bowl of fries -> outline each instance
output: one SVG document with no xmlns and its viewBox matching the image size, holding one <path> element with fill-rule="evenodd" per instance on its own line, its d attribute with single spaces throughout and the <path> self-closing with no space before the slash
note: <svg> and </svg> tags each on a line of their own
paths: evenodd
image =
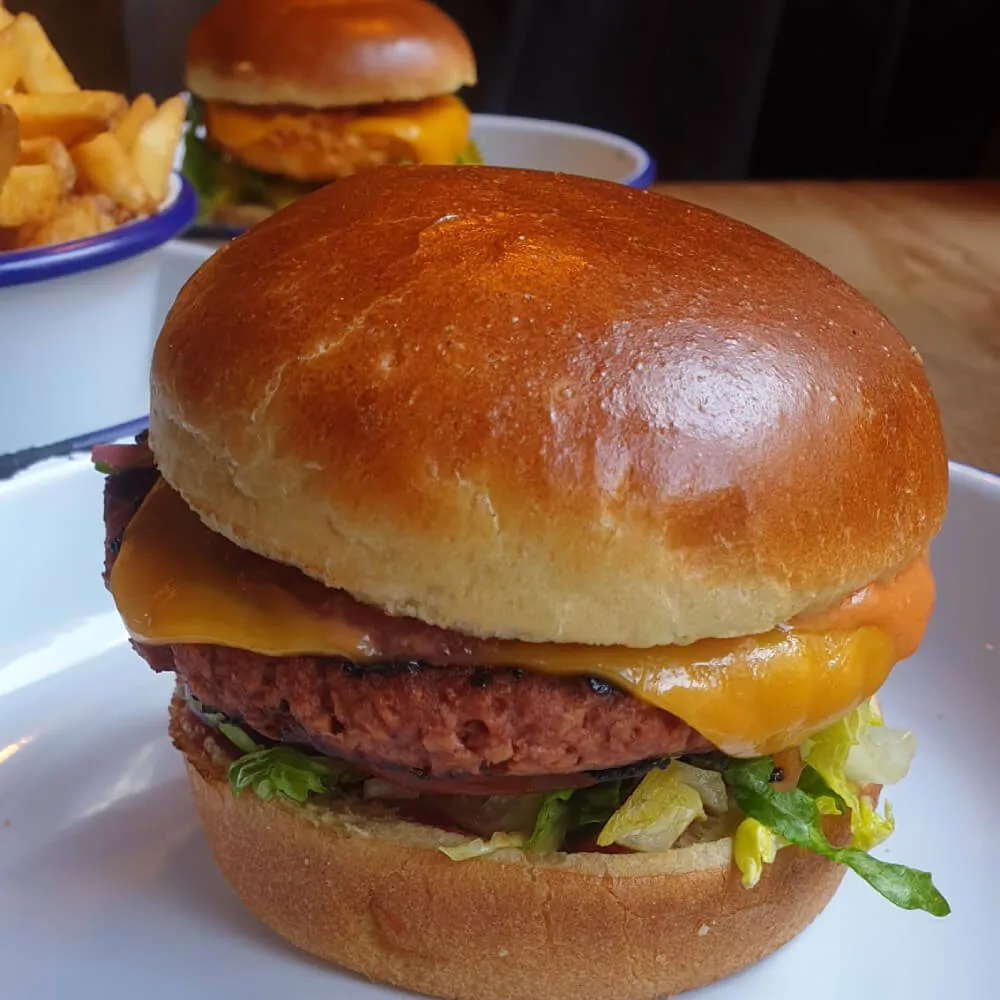
<svg viewBox="0 0 1000 1000">
<path fill-rule="evenodd" d="M 0 4 L 0 437 L 0 455 L 111 431 L 140 419 L 148 410 L 147 373 L 156 332 L 160 271 L 159 248 L 189 227 L 198 213 L 195 193 L 173 168 L 187 108 L 181 96 L 157 104 L 146 94 L 131 101 L 116 92 L 81 89 L 33 15 L 8 13 Z"/>
</svg>

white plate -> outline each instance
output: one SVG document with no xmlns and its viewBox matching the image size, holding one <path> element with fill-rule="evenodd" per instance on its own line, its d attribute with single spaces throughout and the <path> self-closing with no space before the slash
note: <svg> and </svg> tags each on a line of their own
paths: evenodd
<svg viewBox="0 0 1000 1000">
<path fill-rule="evenodd" d="M 280 996 L 370 1000 L 400 995 L 324 967 L 286 947 L 241 907 L 215 870 L 197 825 L 179 759 L 164 730 L 171 678 L 153 675 L 131 650 L 98 578 L 102 559 L 101 479 L 79 458 L 34 468 L 0 487 L 0 814 L 0 995 L 11 1000 L 60 1000 L 72 996 L 255 1000 Z M 768 961 L 702 992 L 698 997 L 832 1000 L 845 997 L 922 1000 L 996 997 L 994 959 L 1000 879 L 996 845 L 1000 814 L 995 790 L 1000 739 L 1000 479 L 955 466 L 948 523 L 932 554 L 941 596 L 922 653 L 897 668 L 882 699 L 893 722 L 916 730 L 920 747 L 911 775 L 892 795 L 899 827 L 883 854 L 931 870 L 955 911 L 945 920 L 894 909 L 851 875 L 827 911 L 807 932 Z"/>
</svg>

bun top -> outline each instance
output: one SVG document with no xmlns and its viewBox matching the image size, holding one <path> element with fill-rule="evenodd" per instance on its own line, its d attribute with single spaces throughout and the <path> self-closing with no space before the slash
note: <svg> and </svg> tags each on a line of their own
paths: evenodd
<svg viewBox="0 0 1000 1000">
<path fill-rule="evenodd" d="M 223 0 L 198 22 L 188 41 L 186 75 L 188 88 L 202 99 L 250 105 L 291 105 L 312 108 L 346 107 L 396 101 L 412 101 L 451 93 L 476 82 L 475 60 L 467 39 L 452 19 L 426 0 Z"/>
<path fill-rule="evenodd" d="M 869 301 L 812 260 L 750 227 L 665 196 L 578 177 L 484 167 L 386 167 L 333 184 L 293 205 L 212 256 L 181 291 L 156 345 L 151 376 L 151 443 L 162 472 L 209 525 L 241 544 L 392 612 L 477 635 L 642 647 L 764 631 L 801 612 L 823 609 L 873 579 L 889 576 L 922 552 L 941 524 L 946 502 L 947 470 L 939 416 L 919 357 Z"/>
</svg>

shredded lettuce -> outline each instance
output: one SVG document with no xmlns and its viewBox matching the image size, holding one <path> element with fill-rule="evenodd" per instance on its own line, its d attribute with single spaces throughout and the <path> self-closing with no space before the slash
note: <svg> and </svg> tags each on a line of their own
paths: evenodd
<svg viewBox="0 0 1000 1000">
<path fill-rule="evenodd" d="M 218 728 L 220 723 L 225 722 L 226 717 L 223 713 L 212 710 L 208 708 L 192 693 L 188 690 L 185 695 L 188 705 L 205 724 L 212 728 Z M 254 750 L 257 744 L 254 744 Z"/>
<path fill-rule="evenodd" d="M 770 782 L 773 763 L 769 756 L 746 761 L 734 761 L 725 773 L 725 779 L 732 792 L 737 805 L 748 818 L 755 820 L 788 843 L 796 845 L 849 867 L 886 898 L 904 909 L 921 909 L 938 917 L 950 913 L 950 906 L 934 885 L 929 874 L 900 865 L 887 863 L 855 847 L 835 848 L 828 841 L 821 828 L 822 815 L 813 798 L 799 787 L 788 791 L 777 791 Z M 749 880 L 753 875 L 752 865 L 741 872 Z M 838 793 L 828 787 L 825 792 L 831 799 Z"/>
<path fill-rule="evenodd" d="M 701 768 L 686 762 L 676 760 L 671 762 L 667 769 L 675 771 L 684 782 L 698 792 L 706 812 L 710 815 L 723 815 L 730 809 L 729 797 L 722 774 L 714 770 Z"/>
<path fill-rule="evenodd" d="M 603 826 L 618 809 L 621 802 L 621 781 L 612 781 L 576 790 L 557 790 L 546 794 L 539 808 L 532 832 L 526 844 L 526 850 L 543 854 L 561 850 L 568 832 L 599 824 Z"/>
<path fill-rule="evenodd" d="M 241 727 L 221 720 L 216 722 L 216 727 L 223 736 L 245 753 L 253 753 L 259 749 L 258 744 Z"/>
<path fill-rule="evenodd" d="M 780 848 L 788 845 L 786 841 L 756 819 L 747 817 L 738 826 L 733 839 L 733 851 L 734 861 L 741 873 L 741 881 L 744 888 L 750 889 L 758 884 L 765 864 L 773 863 Z"/>
<path fill-rule="evenodd" d="M 440 846 L 438 849 L 453 861 L 463 861 L 490 854 L 499 850 L 511 848 L 525 848 L 526 838 L 521 834 L 494 833 L 487 841 L 480 838 L 471 839 L 458 845 Z"/>
<path fill-rule="evenodd" d="M 232 762 L 228 771 L 228 778 L 235 798 L 249 787 L 264 802 L 279 794 L 303 804 L 310 794 L 329 792 L 342 782 L 361 781 L 365 777 L 354 769 L 331 758 L 308 754 L 289 746 L 279 745 L 270 747 L 262 746 L 241 726 L 227 720 L 223 714 L 206 708 L 194 694 L 188 691 L 185 697 L 190 707 L 205 724 L 216 730 L 244 754 Z"/>
<path fill-rule="evenodd" d="M 573 796 L 571 829 L 579 829 L 599 824 L 603 826 L 622 804 L 623 784 L 619 779 L 587 787 L 576 791 Z"/>
<path fill-rule="evenodd" d="M 222 155 L 205 141 L 203 103 L 192 95 L 188 104 L 188 129 L 185 136 L 185 146 L 182 172 L 194 188 L 199 200 L 199 221 L 210 219 L 221 196 L 221 177 L 223 161 Z"/>
<path fill-rule="evenodd" d="M 571 822 L 571 812 L 570 801 L 573 795 L 573 790 L 559 790 L 546 793 L 540 808 L 531 834 L 525 847 L 528 851 L 536 853 L 550 853 L 558 850 L 562 845 Z"/>
<path fill-rule="evenodd" d="M 916 741 L 913 733 L 899 728 L 887 727 L 873 719 L 872 723 L 858 734 L 858 742 L 850 748 L 844 770 L 847 778 L 860 785 L 869 784 L 892 785 L 906 777 L 916 749 Z"/>
<path fill-rule="evenodd" d="M 684 765 L 674 761 L 665 769 L 654 769 L 646 775 L 625 802 L 610 818 L 597 837 L 597 846 L 609 846 L 616 843 L 637 851 L 652 852 L 669 850 L 685 830 L 696 820 L 704 819 L 706 815 L 701 794 L 685 780 Z"/>
<path fill-rule="evenodd" d="M 840 720 L 813 736 L 802 745 L 803 758 L 837 796 L 841 807 L 845 806 L 851 810 L 852 846 L 862 850 L 869 850 L 883 841 L 893 832 L 894 826 L 891 807 L 887 802 L 882 816 L 869 798 L 861 793 L 863 786 L 870 783 L 889 784 L 902 779 L 908 771 L 915 747 L 913 735 L 905 730 L 885 729 L 874 700 L 863 704 Z"/>
<path fill-rule="evenodd" d="M 228 777 L 235 797 L 249 787 L 261 800 L 266 801 L 279 794 L 301 804 L 306 802 L 310 794 L 329 792 L 342 781 L 355 776 L 352 768 L 340 765 L 331 759 L 310 756 L 288 746 L 276 746 L 269 748 L 260 748 L 237 759 L 230 765 Z"/>
<path fill-rule="evenodd" d="M 458 156 L 456 160 L 456 165 L 482 165 L 484 161 L 476 143 L 470 139 L 465 148 Z"/>
</svg>

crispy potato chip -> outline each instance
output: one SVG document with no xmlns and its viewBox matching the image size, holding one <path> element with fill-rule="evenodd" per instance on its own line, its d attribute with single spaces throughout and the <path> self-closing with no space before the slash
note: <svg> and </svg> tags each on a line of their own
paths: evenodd
<svg viewBox="0 0 1000 1000">
<path fill-rule="evenodd" d="M 140 215 L 156 209 L 121 143 L 114 133 L 104 132 L 72 148 L 71 155 L 82 177 L 93 190 L 104 194 L 131 213 Z"/>
<path fill-rule="evenodd" d="M 8 25 L 13 24 L 15 19 L 13 15 L 8 11 L 6 9 L 2 3 L 0 3 L 0 29 L 5 29 Z"/>
<path fill-rule="evenodd" d="M 19 130 L 17 117 L 9 106 L 0 103 L 0 188 L 1 190 L 11 168 L 17 160 L 19 145 Z"/>
<path fill-rule="evenodd" d="M 12 227 L 44 222 L 54 214 L 58 207 L 62 193 L 60 179 L 54 168 L 47 164 L 39 165 L 19 165 L 12 168 L 0 192 L 0 227 Z"/>
<path fill-rule="evenodd" d="M 159 205 L 166 197 L 175 154 L 182 132 L 186 111 L 186 105 L 182 97 L 176 96 L 165 101 L 153 116 L 141 127 L 131 154 L 136 170 L 154 204 Z"/>
<path fill-rule="evenodd" d="M 13 90 L 20 81 L 25 70 L 26 60 L 17 38 L 13 24 L 0 30 L 0 96 Z"/>
<path fill-rule="evenodd" d="M 27 13 L 20 13 L 15 19 L 13 28 L 25 58 L 25 65 L 22 82 L 27 92 L 37 94 L 65 94 L 79 91 L 79 86 L 52 44 L 37 18 Z"/>
<path fill-rule="evenodd" d="M 148 94 L 141 94 L 133 102 L 130 108 L 115 128 L 115 132 L 126 151 L 131 152 L 140 130 L 145 123 L 154 116 L 156 109 L 155 100 Z"/>
<path fill-rule="evenodd" d="M 41 137 L 25 140 L 21 143 L 17 158 L 17 163 L 26 165 L 49 164 L 54 168 L 59 176 L 63 193 L 68 195 L 76 185 L 77 171 L 69 152 L 61 141 L 53 137 Z"/>
<path fill-rule="evenodd" d="M 127 102 L 123 95 L 104 91 L 79 91 L 75 93 L 53 94 L 13 94 L 5 99 L 14 109 L 20 120 L 22 138 L 53 136 L 69 146 L 113 126 L 127 110 Z"/>
</svg>

